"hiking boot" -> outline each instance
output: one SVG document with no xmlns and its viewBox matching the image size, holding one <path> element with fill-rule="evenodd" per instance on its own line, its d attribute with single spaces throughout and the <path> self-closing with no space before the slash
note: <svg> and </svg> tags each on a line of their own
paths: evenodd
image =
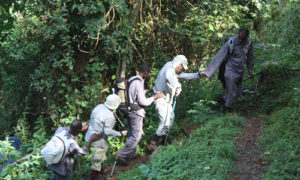
<svg viewBox="0 0 300 180">
<path fill-rule="evenodd" d="M 129 164 L 129 163 L 125 158 L 119 157 L 117 161 L 117 164 L 123 166 L 128 166 Z"/>
<path fill-rule="evenodd" d="M 101 173 L 97 171 L 93 171 L 93 169 L 91 175 L 91 180 L 106 180 L 105 174 L 104 176 L 102 173 Z"/>
<path fill-rule="evenodd" d="M 220 105 L 224 105 L 225 104 L 225 100 L 222 94 L 220 95 L 218 95 L 215 99 L 216 102 Z"/>
<path fill-rule="evenodd" d="M 135 153 L 134 155 L 128 158 L 130 160 L 135 159 L 141 157 L 141 154 Z"/>
<path fill-rule="evenodd" d="M 154 152 L 158 147 L 157 142 L 153 140 L 152 140 L 148 146 L 147 144 L 147 147 L 150 152 Z"/>
<path fill-rule="evenodd" d="M 91 180 L 106 180 L 106 177 L 102 175 L 98 174 L 100 175 L 93 175 L 91 176 Z"/>
<path fill-rule="evenodd" d="M 162 145 L 172 144 L 173 139 L 169 136 L 165 135 L 164 135 L 162 139 L 163 143 L 162 141 Z"/>
</svg>

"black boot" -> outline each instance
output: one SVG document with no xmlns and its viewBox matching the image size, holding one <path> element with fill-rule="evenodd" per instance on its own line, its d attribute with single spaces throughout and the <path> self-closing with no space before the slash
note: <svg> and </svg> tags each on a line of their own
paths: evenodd
<svg viewBox="0 0 300 180">
<path fill-rule="evenodd" d="M 123 166 L 128 166 L 129 164 L 128 160 L 124 158 L 120 157 L 118 157 L 117 164 Z"/>
<path fill-rule="evenodd" d="M 162 145 L 172 144 L 172 140 L 173 141 L 171 137 L 167 135 L 163 135 L 165 136 L 162 136 Z"/>
<path fill-rule="evenodd" d="M 149 145 L 147 145 L 147 147 L 150 152 L 154 152 L 158 147 L 159 145 L 159 141 L 161 137 L 156 135 L 157 134 L 155 134 L 152 141 L 151 141 Z"/>
<path fill-rule="evenodd" d="M 223 111 L 222 111 L 225 116 L 226 113 L 230 113 L 233 112 L 232 108 L 231 107 L 223 106 Z"/>
<path fill-rule="evenodd" d="M 216 101 L 217 101 L 219 105 L 224 105 L 225 104 L 225 100 L 223 96 L 224 95 L 218 95 L 216 99 Z"/>
</svg>

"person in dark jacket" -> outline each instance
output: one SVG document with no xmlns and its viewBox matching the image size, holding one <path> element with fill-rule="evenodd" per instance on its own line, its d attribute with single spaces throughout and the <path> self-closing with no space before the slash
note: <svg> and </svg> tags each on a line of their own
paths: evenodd
<svg viewBox="0 0 300 180">
<path fill-rule="evenodd" d="M 206 69 L 201 74 L 201 78 L 211 77 L 215 72 L 219 68 L 223 62 L 226 62 L 224 74 L 225 80 L 226 95 L 223 97 L 225 102 L 225 111 L 231 111 L 231 109 L 235 99 L 241 95 L 242 91 L 242 84 L 244 72 L 244 67 L 246 63 L 250 79 L 253 79 L 253 68 L 254 64 L 253 57 L 253 50 L 251 40 L 249 37 L 249 30 L 245 28 L 240 29 L 238 34 L 229 39 L 218 52 L 216 56 L 212 60 Z"/>
</svg>

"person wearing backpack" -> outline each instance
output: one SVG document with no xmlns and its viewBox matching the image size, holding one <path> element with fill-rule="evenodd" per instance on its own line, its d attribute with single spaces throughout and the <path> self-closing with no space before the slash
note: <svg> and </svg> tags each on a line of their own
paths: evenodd
<svg viewBox="0 0 300 180">
<path fill-rule="evenodd" d="M 139 73 L 135 76 L 131 77 L 128 82 L 128 93 L 127 91 L 129 108 L 128 118 L 129 116 L 128 125 L 128 138 L 125 144 L 121 150 L 119 156 L 118 160 L 118 164 L 123 165 L 128 165 L 128 161 L 140 156 L 140 155 L 136 153 L 136 149 L 139 142 L 142 136 L 143 130 L 143 120 L 146 113 L 144 109 L 145 106 L 150 106 L 156 99 L 164 97 L 164 94 L 160 92 L 157 92 L 152 96 L 148 98 L 144 95 L 153 90 L 144 90 L 144 83 L 145 79 L 149 78 L 152 70 L 152 66 L 145 62 L 140 66 Z"/>
<path fill-rule="evenodd" d="M 127 130 L 120 132 L 113 130 L 115 123 L 115 117 L 113 111 L 117 109 L 120 104 L 121 100 L 119 96 L 114 94 L 110 94 L 106 99 L 105 103 L 97 105 L 92 111 L 90 118 L 89 125 L 88 129 L 85 136 L 85 141 L 88 142 L 96 135 L 102 135 L 101 139 L 96 141 L 91 144 L 94 148 L 93 156 L 91 161 L 92 165 L 91 179 L 105 179 L 101 171 L 103 161 L 106 160 L 106 152 L 108 149 L 108 137 L 112 137 L 125 136 L 127 135 Z"/>
<path fill-rule="evenodd" d="M 157 147 L 159 140 L 168 140 L 170 143 L 170 139 L 171 138 L 167 139 L 168 130 L 169 131 L 173 124 L 173 118 L 171 119 L 173 96 L 177 96 L 181 93 L 182 87 L 178 79 L 185 79 L 187 80 L 200 78 L 200 73 L 185 73 L 181 71 L 188 69 L 187 64 L 187 58 L 183 55 L 178 55 L 171 61 L 166 63 L 160 71 L 157 77 L 155 86 L 153 87 L 154 92 L 163 92 L 166 96 L 155 100 L 155 108 L 159 118 L 160 122 L 152 141 L 149 146 L 149 150 L 154 151 Z"/>
<path fill-rule="evenodd" d="M 76 119 L 71 123 L 69 128 L 65 127 L 59 127 L 56 131 L 54 136 L 41 151 L 41 153 L 45 159 L 47 163 L 48 168 L 53 171 L 52 175 L 51 180 L 65 180 L 69 179 L 69 177 L 73 169 L 74 161 L 74 156 L 82 156 L 87 154 L 88 152 L 90 142 L 89 142 L 85 148 L 80 148 L 76 140 L 76 136 L 80 133 L 82 128 L 82 122 Z M 58 154 L 51 154 L 51 148 L 61 148 L 58 146 L 63 146 Z M 52 149 L 52 152 L 56 150 Z M 54 142 L 54 144 L 51 143 Z"/>
<path fill-rule="evenodd" d="M 219 79 L 222 81 L 223 85 L 226 89 L 226 94 L 223 98 L 224 103 L 224 112 L 231 111 L 234 100 L 242 94 L 242 84 L 244 72 L 244 65 L 247 65 L 248 72 L 250 76 L 250 79 L 253 79 L 253 68 L 254 64 L 253 57 L 253 50 L 251 40 L 249 36 L 249 30 L 245 28 L 241 28 L 238 34 L 229 39 L 223 46 L 212 60 L 208 66 L 201 74 L 201 78 L 211 77 L 220 66 L 219 75 Z"/>
</svg>

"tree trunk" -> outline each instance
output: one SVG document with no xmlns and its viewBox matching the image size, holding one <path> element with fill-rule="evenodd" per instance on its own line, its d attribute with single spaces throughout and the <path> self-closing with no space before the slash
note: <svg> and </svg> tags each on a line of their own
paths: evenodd
<svg viewBox="0 0 300 180">
<path fill-rule="evenodd" d="M 130 23 L 132 27 L 134 26 L 137 21 L 139 11 L 140 11 L 141 4 L 143 3 L 143 0 L 135 0 L 133 3 L 132 9 L 130 14 L 130 18 L 132 21 Z M 121 70 L 120 74 L 121 78 L 125 78 L 126 76 L 126 66 L 127 58 L 129 58 L 125 55 L 123 55 L 121 66 Z M 125 48 L 126 53 L 129 49 L 128 41 L 125 47 Z M 129 39 L 132 34 L 132 31 L 130 31 L 130 32 Z"/>
</svg>

